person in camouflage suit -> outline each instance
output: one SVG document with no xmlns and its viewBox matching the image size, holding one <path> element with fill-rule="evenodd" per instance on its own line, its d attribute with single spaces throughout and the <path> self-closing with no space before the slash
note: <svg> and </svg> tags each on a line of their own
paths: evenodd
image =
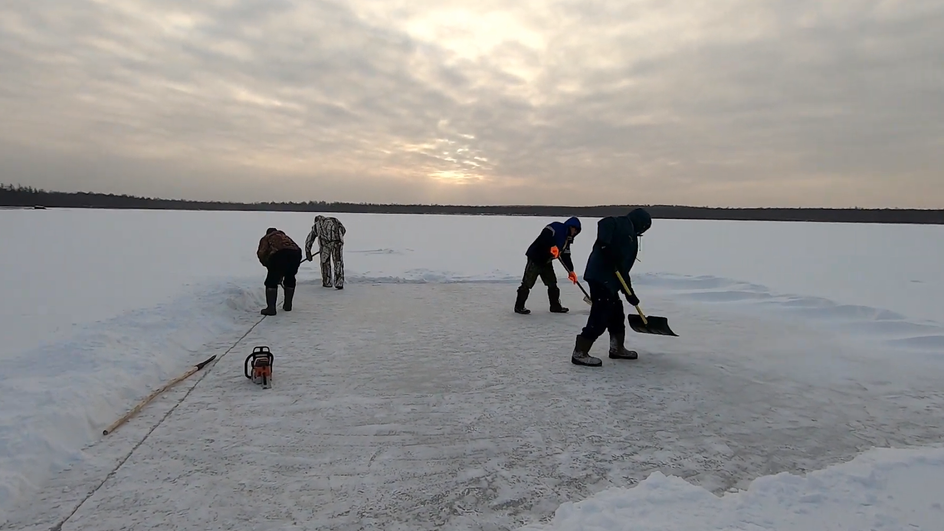
<svg viewBox="0 0 944 531">
<path fill-rule="evenodd" d="M 272 227 L 267 229 L 265 236 L 260 239 L 257 251 L 257 257 L 262 265 L 268 269 L 267 277 L 264 282 L 267 306 L 260 312 L 264 315 L 276 315 L 276 306 L 279 284 L 283 286 L 285 297 L 282 310 L 291 311 L 296 284 L 296 277 L 301 261 L 301 249 L 293 240 L 282 231 Z"/>
<path fill-rule="evenodd" d="M 305 252 L 307 260 L 311 261 L 313 257 L 311 249 L 315 239 L 319 240 L 320 263 L 323 287 L 332 288 L 331 269 L 331 264 L 333 260 L 334 270 L 334 282 L 333 286 L 337 289 L 343 289 L 344 279 L 343 244 L 346 231 L 345 226 L 336 218 L 319 215 L 314 218 L 314 223 L 306 241 Z"/>
</svg>

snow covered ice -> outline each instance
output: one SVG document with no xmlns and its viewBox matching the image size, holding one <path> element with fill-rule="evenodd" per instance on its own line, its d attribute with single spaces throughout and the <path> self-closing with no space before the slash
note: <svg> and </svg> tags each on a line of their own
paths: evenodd
<svg viewBox="0 0 944 531">
<path fill-rule="evenodd" d="M 321 288 L 316 267 L 304 264 L 294 311 L 260 320 L 263 272 L 252 253 L 266 226 L 276 226 L 302 241 L 314 214 L 49 211 L 3 211 L 3 304 L 4 363 L 19 370 L 2 374 L 0 418 L 0 512 L 3 529 L 148 529 L 825 529 L 944 529 L 944 465 L 941 370 L 944 366 L 943 231 L 941 227 L 655 221 L 633 276 L 646 311 L 669 317 L 679 339 L 628 333 L 627 346 L 640 352 L 639 361 L 606 359 L 606 334 L 592 349 L 605 360 L 600 370 L 570 365 L 570 351 L 588 313 L 580 292 L 561 278 L 566 315 L 549 314 L 540 282 L 530 297 L 531 316 L 511 313 L 525 248 L 547 220 L 535 218 L 340 215 L 348 228 L 345 291 Z M 160 397 L 115 433 L 102 438 L 101 430 L 157 387 L 213 353 L 223 357 Z M 263 390 L 243 377 L 243 361 L 255 345 L 268 345 L 275 355 L 273 389 Z M 19 256 L 67 244 L 73 249 L 60 260 L 23 264 Z M 583 219 L 585 229 L 573 247 L 580 272 L 593 240 L 593 219 Z M 117 252 L 133 262 L 120 268 L 109 253 Z"/>
</svg>

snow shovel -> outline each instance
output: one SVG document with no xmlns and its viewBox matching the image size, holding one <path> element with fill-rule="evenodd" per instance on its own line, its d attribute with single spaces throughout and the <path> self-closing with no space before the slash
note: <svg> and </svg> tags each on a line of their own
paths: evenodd
<svg viewBox="0 0 944 531">
<path fill-rule="evenodd" d="M 589 305 L 592 305 L 592 300 L 589 295 L 577 281 L 577 285 L 584 295 L 583 301 Z M 571 273 L 563 262 L 558 255 L 557 259 L 568 273 Z"/>
<path fill-rule="evenodd" d="M 628 315 L 628 323 L 633 330 L 639 333 L 673 336 L 677 337 L 679 336 L 670 329 L 667 318 L 656 316 L 646 316 L 638 304 L 634 307 L 637 311 L 638 315 Z M 627 294 L 633 293 L 626 283 L 619 271 L 615 272 Z"/>
</svg>

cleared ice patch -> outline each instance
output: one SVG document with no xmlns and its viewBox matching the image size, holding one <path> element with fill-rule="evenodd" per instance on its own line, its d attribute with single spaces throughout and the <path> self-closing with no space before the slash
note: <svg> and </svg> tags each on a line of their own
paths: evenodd
<svg viewBox="0 0 944 531">
<path fill-rule="evenodd" d="M 633 282 L 643 300 L 643 307 L 652 312 L 653 308 L 647 305 L 646 295 L 675 299 L 681 304 L 687 303 L 716 305 L 727 310 L 750 312 L 757 312 L 759 304 L 768 315 L 814 325 L 888 347 L 898 347 L 912 351 L 919 351 L 944 361 L 944 325 L 933 322 L 917 322 L 893 311 L 861 305 L 841 304 L 825 298 L 774 293 L 767 287 L 754 283 L 709 276 L 693 276 L 657 273 L 646 273 L 633 276 Z M 492 283 L 515 284 L 520 282 L 520 274 L 498 269 L 486 273 L 464 274 L 454 271 L 413 268 L 396 275 L 377 274 L 370 271 L 348 274 L 347 283 L 386 284 L 427 284 Z M 559 279 L 562 289 L 570 289 L 569 281 Z M 320 278 L 315 280 L 302 280 L 303 284 L 320 282 Z M 540 280 L 535 290 L 543 290 Z M 583 288 L 587 289 L 586 283 L 581 280 Z"/>
<path fill-rule="evenodd" d="M 758 478 L 744 491 L 729 493 L 719 497 L 680 478 L 656 472 L 633 488 L 609 488 L 583 501 L 562 503 L 549 523 L 523 526 L 518 531 L 588 531 L 651 530 L 696 531 L 766 529 L 781 531 L 828 529 L 835 531 L 882 530 L 944 530 L 941 494 L 944 490 L 944 447 L 914 449 L 877 449 L 861 454 L 850 462 L 833 466 L 801 476 L 784 473 Z"/>
</svg>

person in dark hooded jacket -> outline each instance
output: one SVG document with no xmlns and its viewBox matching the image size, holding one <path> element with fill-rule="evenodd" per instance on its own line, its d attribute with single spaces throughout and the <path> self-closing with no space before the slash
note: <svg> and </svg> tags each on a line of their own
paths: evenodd
<svg viewBox="0 0 944 531">
<path fill-rule="evenodd" d="M 526 252 L 527 261 L 521 284 L 518 288 L 514 311 L 520 314 L 529 314 L 530 310 L 525 307 L 525 303 L 539 276 L 547 288 L 550 307 L 550 311 L 556 313 L 565 313 L 570 310 L 560 303 L 560 291 L 552 262 L 559 257 L 567 269 L 568 277 L 572 282 L 577 283 L 577 278 L 571 257 L 570 246 L 574 239 L 581 229 L 579 218 L 572 217 L 563 222 L 553 222 L 547 225 L 529 247 Z"/>
<path fill-rule="evenodd" d="M 587 324 L 577 336 L 572 358 L 573 364 L 596 367 L 602 365 L 602 360 L 588 354 L 593 344 L 605 331 L 609 330 L 609 358 L 614 359 L 636 359 L 639 354 L 624 347 L 626 323 L 620 292 L 624 294 L 627 301 L 635 307 L 640 302 L 633 292 L 629 274 L 637 258 L 639 237 L 650 228 L 652 220 L 648 212 L 640 207 L 623 216 L 612 216 L 601 219 L 598 223 L 598 232 L 585 271 L 584 278 L 588 285 L 592 302 Z M 616 274 L 617 270 L 631 290 L 627 293 Z"/>
</svg>

